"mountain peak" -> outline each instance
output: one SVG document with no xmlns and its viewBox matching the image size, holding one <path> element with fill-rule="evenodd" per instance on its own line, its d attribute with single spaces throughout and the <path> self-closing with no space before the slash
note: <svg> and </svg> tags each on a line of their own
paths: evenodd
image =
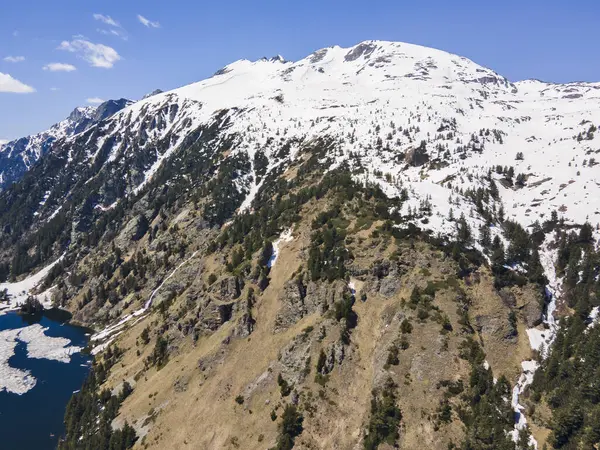
<svg viewBox="0 0 600 450">
<path fill-rule="evenodd" d="M 78 122 L 86 118 L 91 118 L 93 114 L 97 107 L 93 106 L 85 106 L 83 107 L 77 107 L 69 114 L 68 119 L 74 122 Z"/>
<path fill-rule="evenodd" d="M 129 105 L 133 104 L 133 101 L 123 98 L 115 100 L 109 100 L 101 104 L 95 109 L 95 113 L 93 116 L 93 121 L 98 122 L 107 118 L 111 116 Z"/>
<path fill-rule="evenodd" d="M 142 100 L 145 99 L 152 97 L 159 94 L 163 93 L 164 91 L 160 89 L 156 89 L 151 92 L 146 94 L 142 97 Z"/>
<path fill-rule="evenodd" d="M 287 62 L 284 57 L 280 55 L 276 55 L 269 58 L 265 57 L 260 58 L 259 61 L 266 62 L 279 62 L 283 63 Z"/>
</svg>

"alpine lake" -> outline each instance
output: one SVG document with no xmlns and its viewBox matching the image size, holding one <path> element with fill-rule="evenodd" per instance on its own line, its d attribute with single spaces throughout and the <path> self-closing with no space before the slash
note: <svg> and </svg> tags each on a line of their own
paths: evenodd
<svg viewBox="0 0 600 450">
<path fill-rule="evenodd" d="M 90 330 L 70 324 L 70 314 L 61 310 L 51 309 L 38 316 L 25 316 L 12 311 L 0 316 L 0 450 L 36 450 L 55 449 L 64 431 L 63 419 L 66 407 L 73 393 L 80 388 L 90 369 L 92 357 L 82 350 L 86 347 Z"/>
</svg>

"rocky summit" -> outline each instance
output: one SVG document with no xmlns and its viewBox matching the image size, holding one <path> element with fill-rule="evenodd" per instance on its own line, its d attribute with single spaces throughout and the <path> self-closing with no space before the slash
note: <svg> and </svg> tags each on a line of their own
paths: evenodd
<svg viewBox="0 0 600 450">
<path fill-rule="evenodd" d="M 168 92 L 157 90 L 138 101 L 112 100 L 93 108 L 80 108 L 46 132 L 0 145 L 0 275 L 7 284 L 24 283 L 44 270 L 30 291 L 73 313 L 75 320 L 96 330 L 89 343 L 95 362 L 84 387 L 72 397 L 65 415 L 66 433 L 58 448 L 281 449 L 474 449 L 595 448 L 600 442 L 600 392 L 597 388 L 599 262 L 600 184 L 598 178 L 600 83 L 551 84 L 535 80 L 512 81 L 466 58 L 407 43 L 367 41 L 350 48 L 323 48 L 294 63 L 279 57 L 237 61 L 217 71 L 212 77 Z"/>
</svg>

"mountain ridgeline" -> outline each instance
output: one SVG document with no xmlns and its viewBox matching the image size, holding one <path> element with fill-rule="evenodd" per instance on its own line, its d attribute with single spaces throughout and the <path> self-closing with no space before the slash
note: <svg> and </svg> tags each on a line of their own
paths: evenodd
<svg viewBox="0 0 600 450">
<path fill-rule="evenodd" d="M 599 290 L 597 154 L 600 150 L 600 83 L 552 84 L 529 80 L 515 83 L 463 57 L 409 44 L 369 41 L 350 48 L 330 47 L 292 63 L 280 57 L 234 62 L 206 80 L 168 92 L 156 91 L 138 102 L 110 101 L 94 109 L 79 109 L 51 130 L 0 147 L 0 278 L 15 282 L 61 258 L 36 291 L 51 290 L 54 305 L 70 310 L 76 320 L 99 330 L 92 340 L 95 364 L 82 390 L 72 398 L 65 415 L 66 433 L 59 448 L 140 448 L 351 449 L 402 448 L 477 449 L 592 448 L 600 444 L 600 396 L 596 395 Z"/>
<path fill-rule="evenodd" d="M 27 171 L 42 157 L 49 152 L 54 142 L 58 140 L 68 138 L 82 132 L 114 114 L 132 103 L 131 101 L 124 99 L 106 101 L 97 107 L 78 107 L 64 120 L 54 125 L 49 129 L 40 133 L 8 142 L 0 146 L 0 188 L 4 190 L 16 181 L 20 180 Z"/>
</svg>

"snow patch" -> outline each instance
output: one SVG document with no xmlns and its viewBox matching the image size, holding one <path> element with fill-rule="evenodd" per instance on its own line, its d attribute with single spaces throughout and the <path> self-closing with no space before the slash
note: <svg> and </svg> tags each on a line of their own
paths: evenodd
<svg viewBox="0 0 600 450">
<path fill-rule="evenodd" d="M 8 302 L 0 305 L 0 313 L 16 309 L 23 303 L 24 303 L 31 291 L 37 287 L 47 276 L 52 268 L 63 259 L 64 255 L 36 273 L 20 281 L 12 283 L 8 282 L 4 283 L 0 283 L 0 291 L 7 290 L 9 298 Z M 51 301 L 52 287 L 42 293 L 35 296 L 45 306 L 50 306 Z"/>
<path fill-rule="evenodd" d="M 353 281 L 349 281 L 348 284 L 348 288 L 350 289 L 352 297 L 356 295 L 356 289 L 355 282 Z"/>
<path fill-rule="evenodd" d="M 534 374 L 540 365 L 535 361 L 531 360 L 521 362 L 522 369 L 522 373 L 517 383 L 513 389 L 511 405 L 515 412 L 516 418 L 515 428 L 510 433 L 514 442 L 518 442 L 519 431 L 527 426 L 527 421 L 523 413 L 524 407 L 519 404 L 519 397 L 533 381 Z M 530 435 L 529 445 L 530 445 L 537 449 L 537 441 Z"/>
<path fill-rule="evenodd" d="M 550 300 L 547 305 L 547 309 L 545 314 L 543 323 L 544 329 L 534 328 L 526 330 L 532 350 L 541 351 L 541 355 L 544 359 L 548 354 L 549 349 L 556 335 L 558 325 L 554 316 L 557 305 L 557 298 L 560 294 L 560 287 L 563 281 L 557 277 L 554 262 L 557 257 L 557 249 L 551 249 L 550 241 L 551 237 L 547 236 L 545 241 L 540 248 L 540 261 L 549 282 L 546 288 L 546 294 Z"/>
<path fill-rule="evenodd" d="M 588 317 L 589 324 L 588 325 L 586 331 L 590 328 L 595 326 L 596 325 L 598 321 L 598 317 L 600 316 L 600 307 L 596 306 L 597 307 L 593 307 Z"/>
<path fill-rule="evenodd" d="M 285 242 L 289 242 L 293 240 L 291 228 L 282 233 L 278 239 L 273 242 L 273 252 L 267 264 L 268 267 L 271 268 L 273 267 L 278 257 L 280 249 L 281 244 Z"/>
<path fill-rule="evenodd" d="M 532 349 L 540 352 L 540 357 L 545 358 L 548 356 L 550 348 L 556 336 L 558 325 L 554 316 L 557 304 L 557 298 L 560 294 L 560 287 L 563 281 L 557 277 L 554 262 L 557 256 L 557 251 L 551 248 L 551 235 L 545 237 L 546 238 L 540 249 L 540 261 L 544 270 L 545 275 L 548 280 L 547 290 L 546 294 L 550 299 L 544 319 L 543 324 L 545 329 L 534 328 L 526 330 Z M 524 407 L 519 404 L 519 397 L 524 391 L 533 381 L 534 375 L 539 366 L 538 362 L 531 360 L 526 360 L 521 363 L 522 367 L 522 373 L 517 383 L 513 389 L 512 406 L 517 417 L 514 430 L 511 433 L 513 441 L 517 443 L 519 431 L 525 427 L 527 422 L 523 412 Z M 531 435 L 529 444 L 536 449 L 538 448 L 537 442 Z"/>
</svg>

